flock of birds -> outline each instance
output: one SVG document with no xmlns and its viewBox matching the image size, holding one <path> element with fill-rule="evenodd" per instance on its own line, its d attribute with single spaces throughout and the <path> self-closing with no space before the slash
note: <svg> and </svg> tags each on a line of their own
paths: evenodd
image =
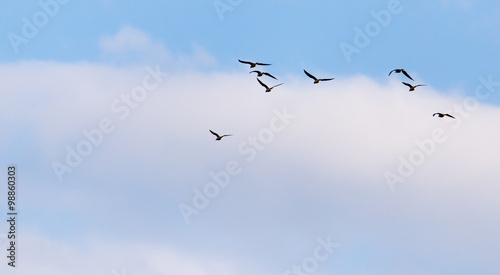
<svg viewBox="0 0 500 275">
<path fill-rule="evenodd" d="M 265 75 L 276 80 L 278 79 L 269 73 L 257 70 L 249 71 L 249 74 L 253 73 L 257 74 L 256 78 L 259 84 L 265 88 L 265 92 L 271 92 L 274 88 L 284 84 L 285 83 L 281 83 L 270 87 L 258 78 Z M 323 81 L 328 81 L 336 79 L 334 78 L 318 78 L 308 72 L 304 68 L 304 72 L 310 79 L 314 80 L 313 84 L 317 84 Z M 245 61 L 237 59 L 241 63 L 250 65 L 250 68 L 254 68 L 257 66 L 269 66 L 273 64 L 271 64 L 256 62 Z M 412 77 L 403 69 L 395 69 L 389 72 L 389 77 L 393 73 L 401 73 L 411 80 L 414 81 Z M 413 85 L 406 82 L 402 82 L 405 86 L 409 87 L 409 92 L 414 91 L 418 87 L 427 85 L 423 84 Z M 230 134 L 220 135 L 213 131 L 209 130 L 215 137 L 216 135 L 216 140 L 219 141 L 224 137 L 231 136 Z M 446 116 L 455 119 L 455 117 L 449 114 L 445 113 L 434 113 L 433 116 L 437 115 L 440 119 Z"/>
</svg>

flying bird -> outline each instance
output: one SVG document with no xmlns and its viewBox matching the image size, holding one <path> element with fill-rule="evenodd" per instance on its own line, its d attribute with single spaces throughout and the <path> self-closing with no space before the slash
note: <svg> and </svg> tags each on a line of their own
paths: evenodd
<svg viewBox="0 0 500 275">
<path fill-rule="evenodd" d="M 403 84 L 409 87 L 409 91 L 414 91 L 415 89 L 416 88 L 420 86 L 426 86 L 425 84 L 421 84 L 417 85 L 414 86 L 408 83 L 402 82 Z"/>
<path fill-rule="evenodd" d="M 439 118 L 441 118 L 445 116 L 451 117 L 451 118 L 455 119 L 455 117 L 449 114 L 438 113 L 434 113 L 433 116 L 438 115 Z"/>
<path fill-rule="evenodd" d="M 254 63 L 255 62 L 243 61 L 238 59 L 238 61 L 245 64 L 249 64 L 250 66 L 250 68 L 256 67 L 257 65 L 261 65 L 265 66 L 272 65 L 270 64 L 256 62 Z"/>
<path fill-rule="evenodd" d="M 321 81 L 327 81 L 332 80 L 335 78 L 323 79 L 319 79 L 315 77 L 309 73 L 305 70 L 304 71 L 304 72 L 306 75 L 314 80 L 314 84 L 316 84 L 320 82 Z"/>
<path fill-rule="evenodd" d="M 390 76 L 392 72 L 398 73 L 402 73 L 407 77 L 413 81 L 413 80 L 407 72 L 403 69 L 396 69 L 392 70 L 389 74 L 389 76 Z"/>
<path fill-rule="evenodd" d="M 269 88 L 269 87 L 257 78 L 257 80 L 262 86 L 266 88 L 266 91 L 264 92 L 271 92 L 272 89 L 283 84 L 283 83 L 278 84 Z"/>
<path fill-rule="evenodd" d="M 252 71 L 249 74 L 254 72 L 257 73 L 257 77 L 262 77 L 260 76 L 266 75 L 272 78 L 277 80 L 277 78 L 266 72 L 263 72 L 256 70 Z"/>
<path fill-rule="evenodd" d="M 212 134 L 216 136 L 216 140 L 218 141 L 222 139 L 222 138 L 227 136 L 231 136 L 230 134 L 226 135 L 223 135 L 221 136 L 218 134 L 209 129 L 209 130 Z"/>
</svg>

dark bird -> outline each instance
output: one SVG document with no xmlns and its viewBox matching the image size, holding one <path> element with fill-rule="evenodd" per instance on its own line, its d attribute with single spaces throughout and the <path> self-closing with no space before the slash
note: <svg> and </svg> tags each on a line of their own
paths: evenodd
<svg viewBox="0 0 500 275">
<path fill-rule="evenodd" d="M 403 69 L 396 69 L 392 70 L 389 74 L 389 76 L 390 76 L 392 72 L 398 73 L 402 73 L 407 77 L 413 81 L 413 80 L 407 72 Z"/>
<path fill-rule="evenodd" d="M 272 64 L 268 64 L 256 62 L 254 63 L 255 62 L 243 61 L 238 59 L 238 61 L 245 64 L 249 64 L 250 66 L 250 68 L 257 67 L 255 66 L 260 65 L 267 66 Z"/>
<path fill-rule="evenodd" d="M 455 119 L 455 117 L 449 114 L 438 113 L 434 113 L 433 116 L 438 115 L 439 118 L 441 118 L 445 116 L 447 116 L 451 118 Z"/>
<path fill-rule="evenodd" d="M 335 78 L 323 79 L 319 79 L 315 77 L 309 73 L 305 70 L 304 71 L 304 72 L 306 75 L 314 80 L 314 84 L 316 84 L 320 82 L 321 81 L 327 81 L 332 80 Z"/>
<path fill-rule="evenodd" d="M 408 83 L 402 82 L 403 84 L 409 87 L 409 91 L 414 91 L 415 89 L 416 88 L 420 86 L 426 86 L 425 84 L 421 84 L 417 85 L 414 86 Z"/>
<path fill-rule="evenodd" d="M 221 136 L 209 129 L 209 130 L 212 134 L 216 136 L 216 140 L 218 141 L 222 139 L 222 138 L 227 136 L 231 136 L 230 134 L 226 135 L 223 135 Z"/>
<path fill-rule="evenodd" d="M 284 83 L 281 83 L 277 85 L 270 87 L 270 88 L 265 84 L 257 78 L 257 80 L 262 86 L 266 88 L 266 91 L 264 92 L 271 92 L 272 89 L 283 84 Z"/>
<path fill-rule="evenodd" d="M 260 76 L 266 75 L 272 78 L 277 80 L 277 78 L 276 78 L 270 74 L 266 72 L 263 72 L 256 70 L 252 71 L 249 74 L 254 72 L 257 73 L 257 77 L 262 77 Z"/>
</svg>

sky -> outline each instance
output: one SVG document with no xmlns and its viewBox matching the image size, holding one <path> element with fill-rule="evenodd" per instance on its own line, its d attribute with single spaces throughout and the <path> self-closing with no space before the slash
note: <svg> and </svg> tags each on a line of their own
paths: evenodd
<svg viewBox="0 0 500 275">
<path fill-rule="evenodd" d="M 0 158 L 3 174 L 0 190 L 0 228 L 0 274 L 99 274 L 106 275 L 163 274 L 211 275 L 220 274 L 337 274 L 362 275 L 499 274 L 500 189 L 499 160 L 500 76 L 498 66 L 500 59 L 500 4 L 495 1 L 450 0 L 300 1 L 193 0 L 189 1 L 44 0 L 0 3 L 0 94 Z M 15 166 L 15 227 L 10 224 L 8 172 Z M 250 70 L 267 71 L 278 79 L 263 76 L 259 79 L 270 87 L 284 82 L 267 94 Z M 316 84 L 304 74 L 303 69 L 320 78 L 336 78 Z M 238 60 L 273 64 L 252 68 Z M 209 130 L 230 135 L 217 142 Z M 389 71 L 404 68 L 413 79 Z M 425 85 L 410 91 L 402 82 Z M 440 118 L 433 113 L 447 113 L 453 116 Z"/>
</svg>

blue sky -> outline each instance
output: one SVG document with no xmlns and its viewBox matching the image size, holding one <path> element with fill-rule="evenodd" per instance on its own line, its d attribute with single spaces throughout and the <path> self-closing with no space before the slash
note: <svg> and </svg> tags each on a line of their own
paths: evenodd
<svg viewBox="0 0 500 275">
<path fill-rule="evenodd" d="M 142 1 L 68 1 L 46 0 L 1 4 L 0 107 L 0 158 L 2 165 L 16 164 L 19 171 L 19 196 L 18 268 L 10 268 L 3 256 L 1 274 L 301 274 L 368 274 L 498 274 L 499 231 L 498 140 L 497 119 L 500 115 L 499 28 L 500 3 L 493 1 L 314 1 Z M 240 59 L 273 64 L 261 68 L 280 79 L 261 78 L 267 85 L 285 84 L 266 94 Z M 336 77 L 333 81 L 314 84 L 301 70 L 305 69 L 321 78 Z M 5 253 L 7 223 L 0 224 L 0 246 Z M 409 93 L 401 81 L 428 85 Z M 403 67 L 416 81 L 388 72 Z M 26 24 L 47 19 L 26 36 Z M 217 141 L 208 129 L 233 136 Z M 435 112 L 450 112 L 456 119 L 432 117 Z M 5 219 L 6 187 L 0 199 Z M 344 53 L 345 45 L 357 49 L 352 55 Z"/>
<path fill-rule="evenodd" d="M 275 69 L 285 72 L 296 67 L 295 73 L 305 66 L 347 75 L 359 73 L 382 78 L 388 69 L 404 65 L 442 89 L 451 89 L 461 85 L 471 89 L 479 74 L 490 73 L 496 69 L 491 59 L 498 58 L 497 54 L 488 50 L 497 47 L 500 42 L 496 32 L 498 25 L 498 4 L 493 1 L 472 2 L 468 1 L 398 1 L 401 13 L 392 14 L 389 22 L 360 54 L 353 55 L 351 64 L 347 62 L 339 47 L 342 42 L 353 44 L 355 26 L 363 29 L 373 18 L 372 13 L 387 9 L 389 1 L 356 1 L 348 4 L 336 1 L 318 1 L 306 5 L 300 2 L 284 4 L 280 2 L 233 1 L 237 5 L 230 10 L 217 13 L 213 1 L 172 1 L 168 3 L 150 2 L 140 3 L 132 2 L 102 1 L 80 2 L 70 1 L 59 10 L 28 44 L 19 46 L 20 52 L 14 55 L 8 39 L 2 39 L 1 49 L 7 62 L 24 59 L 103 62 L 102 53 L 97 43 L 102 36 L 115 34 L 122 26 L 128 25 L 141 30 L 166 46 L 173 54 L 189 54 L 193 45 L 198 45 L 217 57 L 218 70 L 238 67 L 235 58 L 260 58 L 277 64 Z M 41 7 L 35 0 L 29 4 L 9 3 L 2 9 L 10 11 L 3 18 L 4 35 L 10 32 L 20 33 L 23 23 L 21 17 L 31 18 Z M 74 24 L 91 20 L 93 24 Z"/>
</svg>

